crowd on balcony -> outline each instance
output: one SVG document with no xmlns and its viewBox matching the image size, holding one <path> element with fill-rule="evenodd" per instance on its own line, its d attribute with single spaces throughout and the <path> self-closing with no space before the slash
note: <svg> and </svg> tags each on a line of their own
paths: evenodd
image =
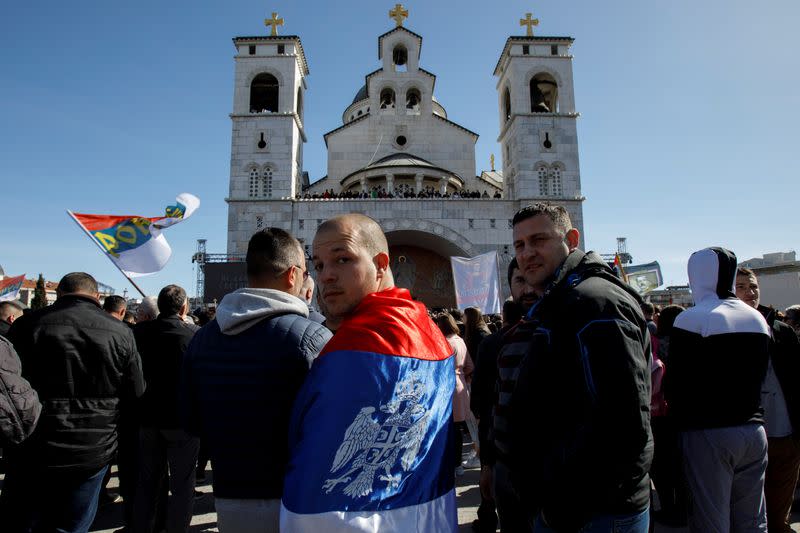
<svg viewBox="0 0 800 533">
<path fill-rule="evenodd" d="M 496 191 L 491 197 L 486 190 L 482 191 L 465 189 L 455 191 L 451 193 L 446 191 L 443 195 L 441 191 L 427 185 L 418 192 L 411 186 L 405 184 L 388 191 L 385 186 L 375 186 L 366 191 L 360 191 L 348 190 L 336 192 L 332 189 L 326 189 L 321 193 L 306 191 L 302 196 L 297 194 L 297 199 L 412 199 L 426 198 L 453 199 L 498 199 L 502 198 L 500 191 Z"/>
</svg>

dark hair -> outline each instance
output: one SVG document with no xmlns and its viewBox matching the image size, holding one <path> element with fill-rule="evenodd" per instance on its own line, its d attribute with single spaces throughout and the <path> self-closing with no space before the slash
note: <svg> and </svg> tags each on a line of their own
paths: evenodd
<svg viewBox="0 0 800 533">
<path fill-rule="evenodd" d="M 289 233 L 279 228 L 269 227 L 254 234 L 249 241 L 246 258 L 247 272 L 248 277 L 259 277 L 267 275 L 271 277 L 277 276 L 294 265 L 298 254 L 302 255 L 300 243 Z"/>
<path fill-rule="evenodd" d="M 514 257 L 509 264 L 507 272 L 508 286 L 511 287 L 512 279 L 514 270 L 519 268 L 518 263 L 516 257 Z"/>
<path fill-rule="evenodd" d="M 750 268 L 739 266 L 737 269 L 737 276 L 744 276 L 757 278 L 756 274 Z"/>
<path fill-rule="evenodd" d="M 437 325 L 444 335 L 447 336 L 459 333 L 459 329 L 454 318 L 450 314 L 445 312 L 438 316 L 435 321 Z"/>
<path fill-rule="evenodd" d="M 641 307 L 643 313 L 647 314 L 651 314 L 655 313 L 655 307 L 652 303 L 646 302 L 642 302 Z"/>
<path fill-rule="evenodd" d="M 127 304 L 126 300 L 122 296 L 116 295 L 110 295 L 105 298 L 103 305 L 103 309 L 108 312 L 117 313 L 126 308 Z"/>
<path fill-rule="evenodd" d="M 135 324 L 135 315 L 130 311 L 126 311 L 125 315 L 124 316 L 123 321 L 130 324 Z"/>
<path fill-rule="evenodd" d="M 670 305 L 663 308 L 660 313 L 657 328 L 657 336 L 662 337 L 669 336 L 673 328 L 674 322 L 676 318 L 684 309 L 678 305 Z"/>
<path fill-rule="evenodd" d="M 525 220 L 539 215 L 543 215 L 550 219 L 557 228 L 565 234 L 572 229 L 571 221 L 568 213 L 565 208 L 559 205 L 553 205 L 545 203 L 535 203 L 522 208 L 516 212 L 512 220 L 512 227 Z"/>
<path fill-rule="evenodd" d="M 57 291 L 59 294 L 82 293 L 87 293 L 94 294 L 98 292 L 98 288 L 97 281 L 90 274 L 83 272 L 75 272 L 65 275 L 59 282 Z"/>
<path fill-rule="evenodd" d="M 157 302 L 159 313 L 166 316 L 178 314 L 182 308 L 187 299 L 186 291 L 181 287 L 177 285 L 168 285 L 162 288 L 158 296 Z"/>
</svg>

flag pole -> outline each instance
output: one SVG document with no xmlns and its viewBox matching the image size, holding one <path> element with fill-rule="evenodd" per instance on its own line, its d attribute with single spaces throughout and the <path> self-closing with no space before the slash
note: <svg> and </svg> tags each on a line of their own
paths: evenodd
<svg viewBox="0 0 800 533">
<path fill-rule="evenodd" d="M 93 243 L 94 242 L 101 251 L 109 260 L 142 296 L 144 299 L 146 296 L 142 290 L 110 257 L 107 250 L 105 250 L 73 214 L 73 212 L 67 209 L 67 213 L 72 219 L 90 239 Z"/>
</svg>

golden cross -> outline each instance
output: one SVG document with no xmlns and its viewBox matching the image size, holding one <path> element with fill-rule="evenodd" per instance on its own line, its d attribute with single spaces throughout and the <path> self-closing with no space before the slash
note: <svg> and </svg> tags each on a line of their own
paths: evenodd
<svg viewBox="0 0 800 533">
<path fill-rule="evenodd" d="M 283 26 L 284 22 L 283 18 L 278 18 L 278 14 L 276 12 L 272 12 L 272 19 L 265 19 L 264 22 L 265 26 L 270 27 L 271 25 L 271 36 L 278 36 L 277 29 L 278 26 Z"/>
<path fill-rule="evenodd" d="M 533 26 L 539 26 L 539 19 L 532 19 L 532 13 L 526 13 L 526 19 L 520 19 L 520 26 L 526 26 L 527 36 L 533 36 Z"/>
<path fill-rule="evenodd" d="M 404 19 L 408 17 L 408 10 L 404 9 L 403 5 L 399 3 L 395 5 L 394 9 L 389 11 L 390 18 L 394 19 L 396 23 L 397 27 L 402 27 Z"/>
</svg>

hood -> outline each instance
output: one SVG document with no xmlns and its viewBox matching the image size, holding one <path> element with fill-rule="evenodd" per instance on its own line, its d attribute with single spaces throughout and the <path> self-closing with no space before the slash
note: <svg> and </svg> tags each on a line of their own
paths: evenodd
<svg viewBox="0 0 800 533">
<path fill-rule="evenodd" d="M 695 302 L 699 302 L 709 298 L 724 299 L 735 298 L 734 287 L 737 268 L 737 258 L 733 252 L 719 247 L 710 247 L 693 253 L 688 262 L 688 272 L 689 282 Z"/>
<path fill-rule="evenodd" d="M 252 288 L 242 288 L 224 296 L 217 309 L 216 319 L 223 334 L 233 335 L 243 332 L 262 320 L 284 314 L 297 314 L 307 318 L 309 313 L 307 304 L 299 298 L 282 291 L 272 289 Z"/>
</svg>

